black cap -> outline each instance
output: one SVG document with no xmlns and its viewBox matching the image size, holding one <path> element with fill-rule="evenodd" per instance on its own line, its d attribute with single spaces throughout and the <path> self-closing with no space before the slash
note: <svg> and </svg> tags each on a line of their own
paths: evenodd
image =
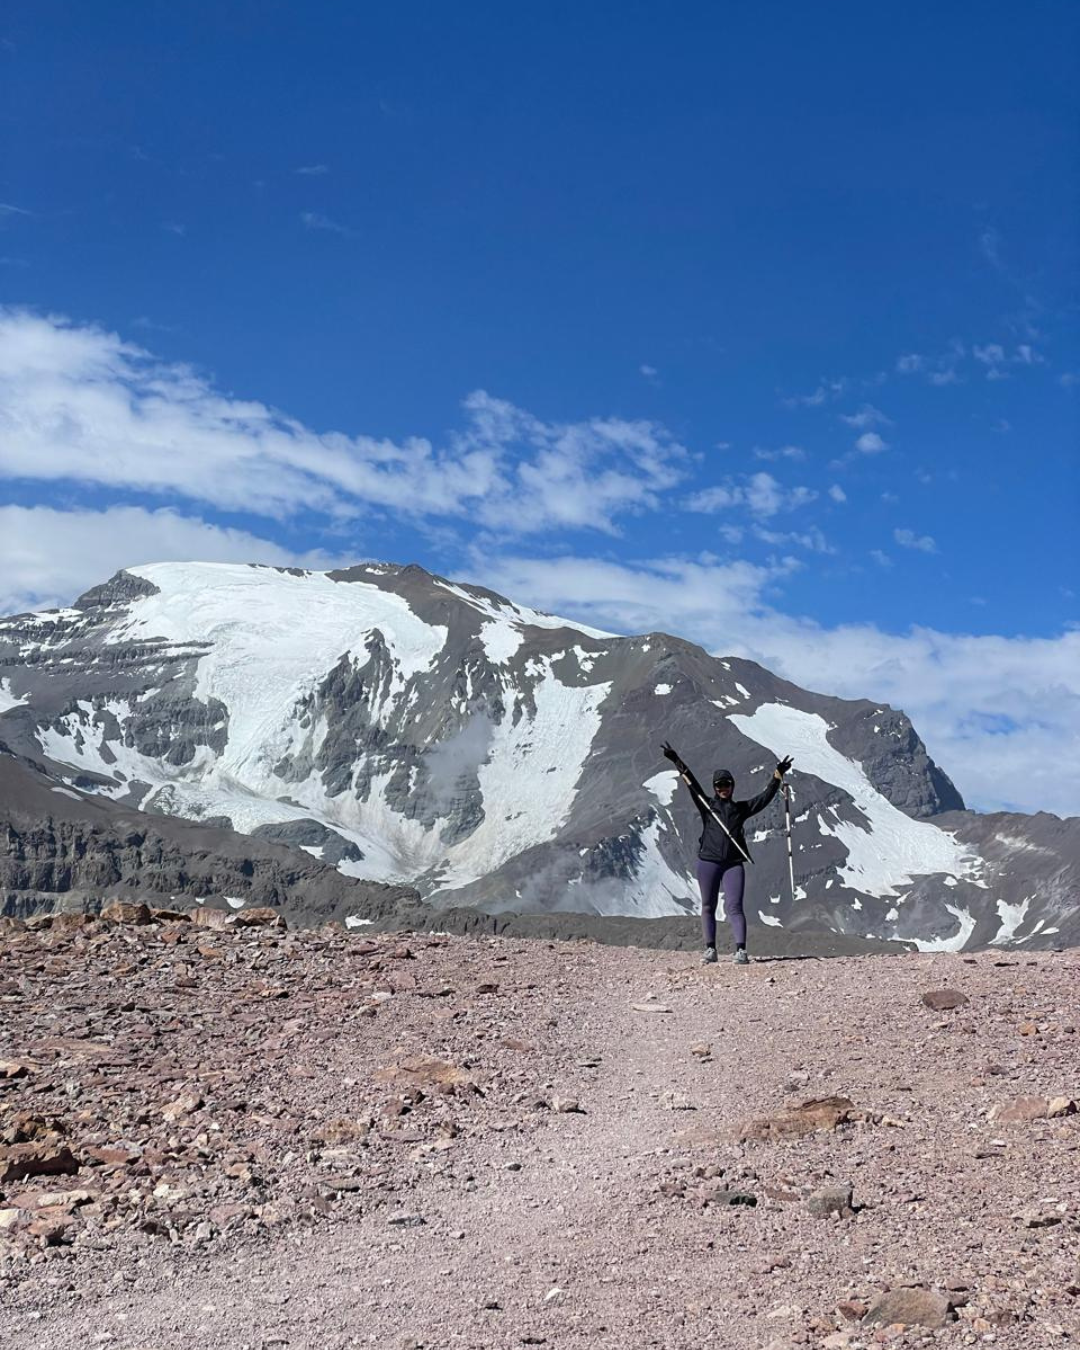
<svg viewBox="0 0 1080 1350">
<path fill-rule="evenodd" d="M 722 783 L 734 785 L 735 780 L 733 775 L 728 769 L 717 769 L 713 775 L 713 783 L 714 787 Z"/>
</svg>

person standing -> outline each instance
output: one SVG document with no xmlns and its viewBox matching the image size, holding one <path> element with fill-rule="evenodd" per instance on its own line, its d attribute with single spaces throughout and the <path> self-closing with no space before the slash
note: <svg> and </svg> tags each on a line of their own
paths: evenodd
<svg viewBox="0 0 1080 1350">
<path fill-rule="evenodd" d="M 702 832 L 698 847 L 697 877 L 702 901 L 702 927 L 705 946 L 703 961 L 707 964 L 716 962 L 716 917 L 719 894 L 723 890 L 725 915 L 731 927 L 735 946 L 734 961 L 740 965 L 750 964 L 746 944 L 747 927 L 743 903 L 745 881 L 744 863 L 751 862 L 743 828 L 745 821 L 762 810 L 772 801 L 792 763 L 790 755 L 779 761 L 766 788 L 755 797 L 744 801 L 734 801 L 735 779 L 729 770 L 719 769 L 713 775 L 713 798 L 707 798 L 697 779 L 676 751 L 665 741 L 661 750 L 686 783 L 702 820 Z"/>
</svg>

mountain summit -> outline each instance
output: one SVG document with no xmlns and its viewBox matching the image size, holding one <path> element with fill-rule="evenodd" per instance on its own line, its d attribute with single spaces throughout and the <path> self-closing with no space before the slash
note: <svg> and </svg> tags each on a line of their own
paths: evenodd
<svg viewBox="0 0 1080 1350">
<path fill-rule="evenodd" d="M 0 743 L 65 791 L 299 847 L 347 877 L 414 886 L 433 906 L 654 917 L 694 913 L 697 814 L 658 747 L 670 739 L 702 778 L 720 763 L 735 772 L 739 797 L 760 791 L 780 754 L 791 753 L 796 889 L 790 892 L 780 799 L 754 821 L 749 917 L 772 927 L 827 927 L 839 933 L 911 940 L 929 951 L 985 943 L 1080 941 L 1076 896 L 1080 839 L 1079 823 L 1048 816 L 982 816 L 971 813 L 901 711 L 809 693 L 746 660 L 719 658 L 670 635 L 615 636 L 520 606 L 482 587 L 453 583 L 417 567 L 370 563 L 329 574 L 251 565 L 159 564 L 124 570 L 65 609 L 0 619 Z"/>
</svg>

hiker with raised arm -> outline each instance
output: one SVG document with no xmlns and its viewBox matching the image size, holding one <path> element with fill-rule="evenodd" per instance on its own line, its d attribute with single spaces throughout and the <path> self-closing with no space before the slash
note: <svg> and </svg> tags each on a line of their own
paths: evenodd
<svg viewBox="0 0 1080 1350">
<path fill-rule="evenodd" d="M 698 847 L 697 877 L 702 901 L 702 926 L 705 945 L 703 961 L 707 964 L 716 962 L 716 916 L 719 893 L 723 890 L 725 915 L 731 926 L 735 946 L 734 961 L 740 965 L 750 964 L 746 944 L 747 927 L 743 904 L 745 879 L 744 864 L 752 861 L 743 830 L 745 821 L 762 810 L 772 801 L 792 763 L 790 755 L 779 761 L 766 788 L 755 797 L 744 801 L 734 801 L 734 776 L 724 768 L 713 773 L 713 797 L 707 797 L 695 776 L 675 750 L 665 741 L 661 750 L 686 783 L 702 820 L 702 832 Z"/>
</svg>

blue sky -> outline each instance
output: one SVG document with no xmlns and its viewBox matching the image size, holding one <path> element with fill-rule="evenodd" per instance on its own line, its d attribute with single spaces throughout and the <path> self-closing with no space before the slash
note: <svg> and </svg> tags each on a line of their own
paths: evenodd
<svg viewBox="0 0 1080 1350">
<path fill-rule="evenodd" d="M 808 686 L 900 704 L 974 805 L 1080 812 L 1080 770 L 1062 770 L 1063 739 L 1080 731 L 1077 259 L 1080 12 L 1065 2 L 1006 7 L 759 4 L 432 5 L 15 3 L 0 26 L 0 508 L 3 608 L 61 602 L 121 565 L 166 556 L 411 560 L 616 629 L 671 628 L 718 650 L 750 655 Z"/>
</svg>

